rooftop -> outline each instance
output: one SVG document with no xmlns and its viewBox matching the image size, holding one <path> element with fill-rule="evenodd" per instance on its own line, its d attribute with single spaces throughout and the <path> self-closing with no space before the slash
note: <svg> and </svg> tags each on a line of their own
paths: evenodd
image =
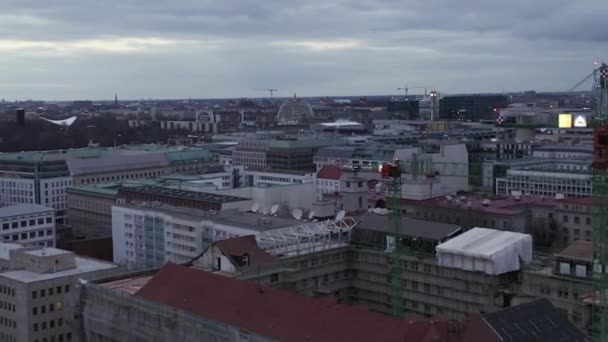
<svg viewBox="0 0 608 342">
<path fill-rule="evenodd" d="M 87 273 L 113 269 L 117 267 L 116 265 L 109 263 L 87 258 L 75 256 L 75 261 L 76 267 L 71 269 L 50 273 L 38 273 L 22 269 L 18 270 L 10 270 L 0 273 L 0 278 L 6 278 L 23 283 L 31 283 L 53 279 L 79 275 Z"/>
<path fill-rule="evenodd" d="M 41 205 L 33 204 L 20 204 L 22 205 L 8 206 L 4 207 L 0 207 L 0 219 L 18 216 L 30 215 L 50 212 L 54 212 L 54 209 L 46 207 Z"/>
<path fill-rule="evenodd" d="M 260 213 L 246 212 L 239 212 L 235 210 L 225 210 L 220 212 L 210 220 L 212 221 L 238 227 L 247 229 L 251 229 L 259 231 L 273 230 L 301 225 L 305 222 L 289 217 L 274 216 L 264 215 Z"/>
<path fill-rule="evenodd" d="M 324 179 L 339 180 L 341 177 L 343 172 L 341 168 L 337 166 L 331 165 L 326 165 L 328 166 L 324 166 L 318 171 L 317 176 L 318 179 Z"/>
<path fill-rule="evenodd" d="M 281 290 L 268 287 L 261 291 L 257 284 L 218 275 L 204 271 L 169 263 L 162 268 L 136 295 L 145 299 L 160 303 L 198 315 L 281 341 L 401 341 L 406 341 L 408 329 L 413 327 L 406 322 L 392 317 L 370 312 L 364 309 L 318 300 Z"/>
<path fill-rule="evenodd" d="M 400 224 L 400 231 L 403 236 L 415 238 L 421 238 L 427 240 L 439 241 L 458 234 L 461 230 L 459 226 L 451 224 L 427 221 L 419 220 L 403 217 Z M 366 229 L 388 233 L 393 233 L 394 229 L 392 225 L 389 221 L 389 216 L 369 213 L 358 218 L 359 223 L 354 230 Z"/>
<path fill-rule="evenodd" d="M 26 251 L 22 253 L 27 254 L 34 256 L 53 256 L 65 254 L 71 254 L 72 252 L 55 248 L 49 247 L 43 247 L 43 248 Z"/>
<path fill-rule="evenodd" d="M 522 213 L 529 205 L 555 208 L 559 202 L 554 197 L 531 195 L 494 197 L 490 198 L 474 194 L 467 194 L 462 196 L 441 196 L 425 200 L 416 200 L 402 199 L 401 203 L 407 205 L 418 205 L 439 208 L 449 208 L 468 209 L 475 211 L 503 215 L 514 215 Z"/>
<path fill-rule="evenodd" d="M 593 259 L 593 243 L 587 241 L 577 240 L 572 243 L 567 247 L 563 250 L 555 254 L 556 257 L 564 257 L 570 259 L 577 259 L 586 261 L 591 262 Z"/>
<path fill-rule="evenodd" d="M 313 173 L 312 171 L 294 170 L 284 169 L 262 168 L 250 167 L 246 167 L 244 172 L 258 172 L 267 173 L 278 174 L 295 175 L 304 176 L 309 175 Z"/>
<path fill-rule="evenodd" d="M 219 204 L 233 202 L 248 201 L 249 199 L 245 198 L 220 194 L 199 192 L 197 191 L 182 190 L 150 185 L 145 185 L 143 186 L 135 186 L 123 187 L 119 189 L 119 193 L 126 192 L 131 192 L 155 195 L 178 198 L 184 198 L 192 200 Z"/>
<path fill-rule="evenodd" d="M 255 266 L 273 262 L 275 259 L 268 253 L 259 247 L 258 246 L 256 239 L 254 235 L 249 235 L 217 241 L 214 244 L 226 255 L 231 257 L 236 256 L 241 257 L 246 254 L 249 256 L 249 266 Z"/>
</svg>

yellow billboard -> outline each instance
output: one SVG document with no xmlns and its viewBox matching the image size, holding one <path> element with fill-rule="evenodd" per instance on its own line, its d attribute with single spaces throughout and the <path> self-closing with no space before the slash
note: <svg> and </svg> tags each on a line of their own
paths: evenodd
<svg viewBox="0 0 608 342">
<path fill-rule="evenodd" d="M 572 128 L 572 114 L 568 113 L 560 113 L 558 117 L 558 127 L 561 128 Z"/>
</svg>

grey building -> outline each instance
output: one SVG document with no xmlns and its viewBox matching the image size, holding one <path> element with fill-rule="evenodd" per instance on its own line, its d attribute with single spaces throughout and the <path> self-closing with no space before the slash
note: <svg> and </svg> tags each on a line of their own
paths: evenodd
<svg viewBox="0 0 608 342">
<path fill-rule="evenodd" d="M 24 245 L 54 247 L 56 234 L 55 227 L 55 211 L 51 208 L 46 207 L 34 204 L 23 204 L 15 206 L 0 207 L 0 242 L 5 241 L 19 242 Z"/>
<path fill-rule="evenodd" d="M 0 340 L 17 342 L 24 341 L 40 342 L 45 341 L 79 341 L 79 319 L 76 306 L 78 302 L 77 279 L 90 279 L 100 276 L 108 276 L 117 271 L 117 267 L 112 264 L 79 257 L 70 252 L 52 248 L 27 248 L 14 244 L 0 243 L 0 264 L 3 270 L 0 274 L 0 302 L 2 306 L 0 313 Z"/>
</svg>

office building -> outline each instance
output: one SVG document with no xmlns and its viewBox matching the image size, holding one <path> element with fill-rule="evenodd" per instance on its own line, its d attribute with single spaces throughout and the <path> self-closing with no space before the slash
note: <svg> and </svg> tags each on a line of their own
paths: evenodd
<svg viewBox="0 0 608 342">
<path fill-rule="evenodd" d="M 206 149 L 174 149 L 151 145 L 114 148 L 94 148 L 33 152 L 24 152 L 0 154 L 0 206 L 23 204 L 39 204 L 55 209 L 57 223 L 66 223 L 67 209 L 67 188 L 84 184 L 91 184 L 100 182 L 121 181 L 152 177 L 175 172 L 195 171 L 204 168 L 211 162 L 212 156 Z"/>
<path fill-rule="evenodd" d="M 55 213 L 53 209 L 35 204 L 24 204 L 14 206 L 0 207 L 0 242 L 4 241 L 17 242 L 23 245 L 32 246 L 39 246 L 54 247 L 56 234 L 55 223 Z"/>
<path fill-rule="evenodd" d="M 88 280 L 114 274 L 118 269 L 114 264 L 79 257 L 70 252 L 52 248 L 25 248 L 15 244 L 0 243 L 0 261 L 3 270 L 0 274 L 0 302 L 2 306 L 0 310 L 0 340 L 17 342 L 22 341 L 40 342 L 45 341 L 80 341 L 79 329 L 80 321 L 78 302 L 78 283 L 80 279 Z"/>
<path fill-rule="evenodd" d="M 290 185 L 293 184 L 313 184 L 314 172 L 310 171 L 292 170 L 269 169 L 265 169 L 249 167 L 242 172 L 245 185 L 257 187 L 262 186 Z"/>
<path fill-rule="evenodd" d="M 442 97 L 439 103 L 439 111 L 441 119 L 445 119 L 463 121 L 470 121 L 477 122 L 481 120 L 494 120 L 498 118 L 499 109 L 508 107 L 509 101 L 507 95 L 452 95 Z"/>
</svg>

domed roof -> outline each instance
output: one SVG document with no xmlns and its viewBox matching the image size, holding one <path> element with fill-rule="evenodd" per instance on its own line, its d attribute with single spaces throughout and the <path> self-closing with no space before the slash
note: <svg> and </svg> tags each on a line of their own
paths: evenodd
<svg viewBox="0 0 608 342">
<path fill-rule="evenodd" d="M 313 111 L 311 106 L 308 102 L 303 99 L 297 98 L 294 93 L 294 98 L 289 99 L 282 104 L 279 109 L 277 119 L 278 123 L 287 124 L 292 124 L 299 123 L 305 120 L 313 115 Z"/>
</svg>

